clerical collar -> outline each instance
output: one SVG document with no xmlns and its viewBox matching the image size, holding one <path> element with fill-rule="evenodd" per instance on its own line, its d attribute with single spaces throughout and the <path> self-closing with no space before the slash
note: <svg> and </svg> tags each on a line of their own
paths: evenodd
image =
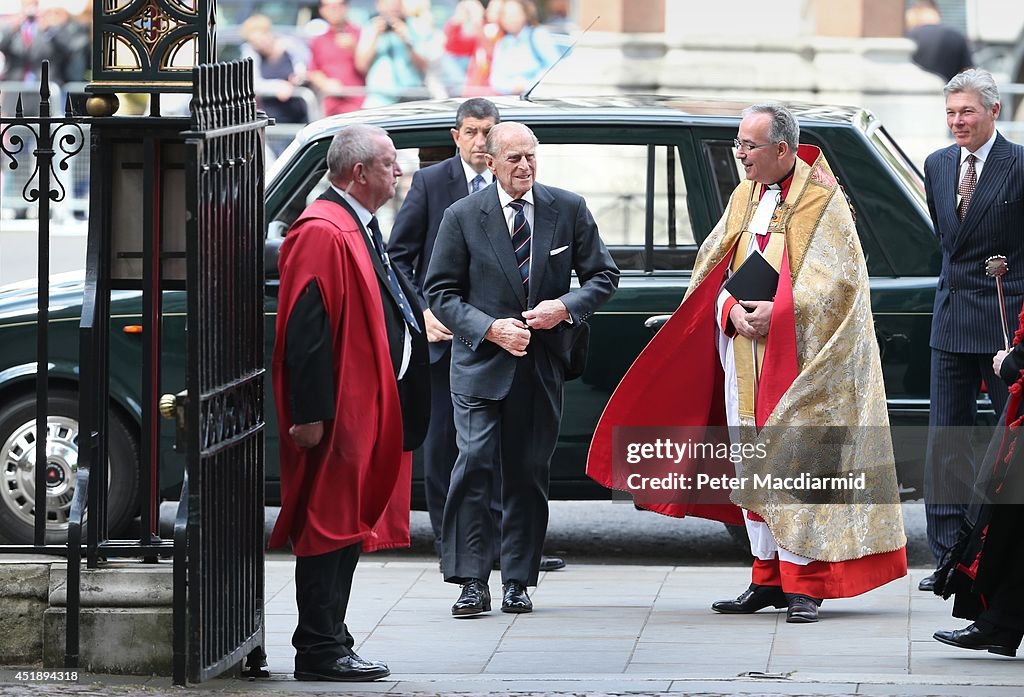
<svg viewBox="0 0 1024 697">
<path fill-rule="evenodd" d="M 781 191 L 780 202 L 786 199 L 794 177 L 796 164 L 795 161 L 793 166 L 784 178 L 775 183 L 763 186 L 759 197 L 763 197 L 768 190 Z"/>
</svg>

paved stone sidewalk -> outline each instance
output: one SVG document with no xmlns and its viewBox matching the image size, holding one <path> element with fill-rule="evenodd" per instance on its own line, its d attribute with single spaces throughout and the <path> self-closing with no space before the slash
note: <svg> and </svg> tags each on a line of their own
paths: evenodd
<svg viewBox="0 0 1024 697">
<path fill-rule="evenodd" d="M 368 555 L 359 564 L 348 620 L 361 656 L 387 662 L 393 673 L 387 680 L 363 684 L 300 683 L 292 680 L 293 654 L 289 639 L 295 623 L 293 564 L 288 558 L 267 561 L 267 648 L 271 679 L 253 681 L 226 677 L 198 686 L 197 690 L 228 694 L 274 693 L 281 695 L 350 694 L 430 695 L 467 694 L 565 695 L 676 694 L 723 695 L 955 695 L 1017 697 L 1024 695 L 1024 661 L 943 646 L 930 637 L 935 630 L 967 624 L 949 617 L 949 604 L 915 589 L 925 569 L 859 598 L 825 601 L 818 624 L 787 625 L 784 611 L 763 611 L 754 615 L 719 616 L 708 609 L 713 600 L 736 596 L 750 581 L 746 568 L 600 565 L 572 564 L 563 571 L 544 574 L 533 594 L 535 613 L 511 616 L 497 611 L 475 618 L 453 619 L 449 611 L 459 589 L 441 581 L 435 561 L 384 560 Z M 0 674 L 0 695 L 181 695 L 167 680 L 84 675 L 74 684 L 17 682 L 9 670 Z M 497 573 L 490 581 L 492 595 L 501 595 Z"/>
</svg>

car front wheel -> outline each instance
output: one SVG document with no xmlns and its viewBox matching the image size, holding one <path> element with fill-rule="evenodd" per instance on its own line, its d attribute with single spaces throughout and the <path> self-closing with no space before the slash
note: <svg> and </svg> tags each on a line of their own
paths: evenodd
<svg viewBox="0 0 1024 697">
<path fill-rule="evenodd" d="M 0 408 L 0 542 L 11 544 L 33 544 L 35 508 L 36 424 L 36 401 L 34 393 L 18 397 Z M 45 471 L 46 495 L 46 544 L 59 544 L 66 541 L 71 505 L 76 485 L 79 460 L 79 440 L 78 399 L 76 394 L 61 390 L 50 390 L 47 422 Z M 115 531 L 130 523 L 136 512 L 138 457 L 135 441 L 121 419 L 112 413 L 109 418 L 108 465 L 108 500 L 107 505 L 109 529 Z"/>
</svg>

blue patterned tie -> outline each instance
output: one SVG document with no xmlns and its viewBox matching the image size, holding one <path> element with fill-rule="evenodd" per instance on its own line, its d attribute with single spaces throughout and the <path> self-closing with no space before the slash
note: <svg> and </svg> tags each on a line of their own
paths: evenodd
<svg viewBox="0 0 1024 697">
<path fill-rule="evenodd" d="M 420 334 L 420 330 L 410 305 L 400 285 L 385 248 L 377 219 L 373 216 L 368 225 L 371 232 L 376 250 L 385 268 L 389 284 L 405 319 L 410 328 Z"/>
<path fill-rule="evenodd" d="M 477 174 L 471 182 L 471 193 L 475 193 L 479 191 L 483 187 L 485 182 L 484 178 L 481 174 Z"/>
<path fill-rule="evenodd" d="M 525 201 L 521 199 L 516 199 L 507 204 L 515 210 L 512 229 L 512 242 L 520 275 L 522 279 L 525 291 L 528 296 L 529 286 L 531 245 L 532 234 L 530 227 L 525 215 Z"/>
</svg>

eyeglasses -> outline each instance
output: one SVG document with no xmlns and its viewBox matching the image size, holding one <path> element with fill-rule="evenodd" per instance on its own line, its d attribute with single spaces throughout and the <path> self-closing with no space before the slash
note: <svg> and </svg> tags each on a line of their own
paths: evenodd
<svg viewBox="0 0 1024 697">
<path fill-rule="evenodd" d="M 771 142 L 760 144 L 754 144 L 742 141 L 737 138 L 732 141 L 734 146 L 737 151 L 745 151 L 749 152 L 764 147 L 773 145 L 776 143 Z"/>
</svg>

